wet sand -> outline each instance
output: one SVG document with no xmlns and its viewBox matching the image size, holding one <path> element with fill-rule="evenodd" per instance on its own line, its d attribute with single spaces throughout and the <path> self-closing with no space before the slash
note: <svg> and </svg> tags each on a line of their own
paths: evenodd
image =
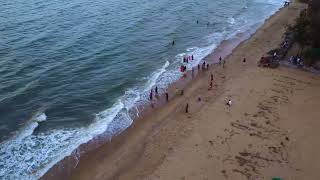
<svg viewBox="0 0 320 180">
<path fill-rule="evenodd" d="M 317 171 L 319 165 L 320 157 L 317 153 L 320 149 L 320 143 L 316 139 L 320 125 L 318 121 L 320 114 L 316 109 L 320 104 L 320 79 L 319 75 L 283 67 L 276 69 L 257 68 L 257 61 L 261 56 L 279 44 L 283 33 L 287 24 L 292 22 L 304 5 L 293 3 L 290 7 L 283 9 L 272 17 L 248 40 L 240 44 L 226 59 L 227 63 L 225 69 L 218 65 L 211 66 L 209 70 L 201 73 L 185 85 L 184 95 L 173 98 L 165 105 L 147 113 L 124 132 L 95 150 L 81 156 L 79 163 L 71 170 L 61 174 L 49 172 L 42 179 L 126 179 L 130 180 L 139 179 L 262 179 L 270 179 L 277 176 L 287 179 L 319 179 L 320 175 Z M 214 73 L 214 88 L 208 91 L 210 73 Z M 233 103 L 231 107 L 226 107 L 225 102 L 230 98 Z M 190 109 L 188 114 L 184 113 L 184 108 L 188 102 Z M 248 60 L 245 64 L 241 61 L 244 57 Z M 196 100 L 200 96 L 203 101 Z M 214 56 L 209 56 L 214 62 Z M 60 165 L 61 168 L 70 169 Z"/>
</svg>

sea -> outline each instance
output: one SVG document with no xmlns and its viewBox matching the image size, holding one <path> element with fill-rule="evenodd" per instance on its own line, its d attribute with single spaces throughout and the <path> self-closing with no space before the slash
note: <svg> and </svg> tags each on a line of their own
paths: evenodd
<svg viewBox="0 0 320 180">
<path fill-rule="evenodd" d="M 264 21 L 282 7 L 284 0 L 91 0 L 0 0 L 0 167 L 0 180 L 29 180 L 38 179 L 60 160 L 69 155 L 81 145 L 104 133 L 111 135 L 120 133 L 130 126 L 135 119 L 140 116 L 138 106 L 146 102 L 151 88 L 158 86 L 160 92 L 164 92 L 168 85 L 178 80 L 181 76 L 179 69 L 183 56 L 194 55 L 194 61 L 188 65 L 188 69 L 196 65 L 223 41 L 234 37 L 239 33 L 258 29 Z"/>
</svg>

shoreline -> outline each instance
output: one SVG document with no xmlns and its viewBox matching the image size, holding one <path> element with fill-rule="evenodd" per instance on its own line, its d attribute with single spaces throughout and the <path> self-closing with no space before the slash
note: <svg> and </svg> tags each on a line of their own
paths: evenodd
<svg viewBox="0 0 320 180">
<path fill-rule="evenodd" d="M 93 164 L 92 157 L 103 156 L 107 156 L 111 154 L 117 154 L 116 150 L 126 144 L 130 136 L 141 137 L 141 134 L 154 134 L 156 130 L 163 126 L 164 122 L 160 121 L 166 118 L 166 116 L 171 116 L 176 113 L 185 118 L 185 115 L 180 113 L 184 109 L 178 105 L 191 99 L 195 99 L 195 97 L 190 97 L 187 92 L 183 99 L 177 96 L 173 97 L 168 104 L 164 106 L 163 104 L 156 106 L 155 110 L 149 111 L 147 110 L 142 117 L 135 120 L 132 125 L 119 135 L 112 138 L 109 144 L 109 139 L 102 135 L 85 144 L 81 145 L 79 148 L 81 153 L 84 151 L 90 151 L 80 156 L 80 161 L 74 172 L 68 169 L 73 169 L 74 165 L 77 164 L 77 160 L 71 155 L 65 158 L 57 164 L 52 167 L 41 179 L 55 179 L 58 177 L 61 179 L 66 179 L 68 177 L 74 177 L 75 174 L 79 173 L 79 169 L 83 169 L 84 164 L 90 163 Z M 198 91 L 194 89 L 203 84 L 204 79 L 208 79 L 209 73 L 207 72 L 218 71 L 215 75 L 215 86 L 214 91 L 218 92 L 211 93 L 212 97 L 204 97 L 202 101 L 205 102 L 209 102 L 213 101 L 214 97 L 219 97 L 224 91 L 225 81 L 228 80 L 219 66 L 211 64 L 210 71 L 202 73 L 196 76 L 192 81 L 188 79 L 184 81 L 179 80 L 169 87 L 170 94 L 174 91 L 176 87 L 185 87 L 185 92 L 194 91 Z M 214 51 L 204 59 L 206 60 L 204 61 L 218 59 L 215 57 L 223 56 L 224 51 L 226 48 L 228 53 L 224 54 L 226 58 L 234 55 L 232 52 L 260 31 L 262 27 L 281 12 L 281 9 L 266 20 L 262 26 L 257 29 L 257 31 L 245 38 L 234 44 L 227 41 L 224 41 L 216 48 L 218 52 Z M 192 107 L 192 113 L 196 110 L 201 110 L 204 105 L 202 102 Z M 144 127 L 148 127 L 149 131 L 140 133 L 135 136 L 136 131 L 140 131 Z M 147 120 L 153 119 L 152 116 L 157 116 L 155 122 L 144 122 Z M 222 56 L 218 51 L 222 49 Z M 188 78 L 192 74 L 188 71 Z M 232 46 L 229 50 L 226 46 Z M 118 173 L 114 178 L 120 176 Z M 227 61 L 227 66 L 229 66 L 229 61 Z M 148 140 L 148 135 L 144 137 Z M 200 90 L 207 89 L 205 88 L 201 88 Z M 239 57 L 239 61 L 243 58 Z M 221 77 L 216 77 L 217 74 Z M 70 176 L 65 174 L 72 174 Z M 62 173 L 56 173 L 60 171 Z M 123 169 L 130 168 L 127 167 Z"/>
<path fill-rule="evenodd" d="M 140 121 L 150 116 L 151 113 L 158 110 L 159 108 L 163 108 L 167 103 L 165 100 L 165 94 L 161 93 L 158 97 L 154 97 L 156 100 L 156 102 L 152 108 L 150 103 L 143 104 L 136 107 L 139 111 L 139 117 L 133 119 L 133 123 L 127 128 L 111 136 L 106 133 L 101 134 L 88 142 L 80 145 L 77 149 L 72 152 L 71 155 L 65 157 L 57 163 L 52 166 L 40 179 L 55 179 L 57 175 L 60 178 L 67 177 L 70 172 L 76 165 L 81 157 L 89 153 L 93 153 L 97 149 L 107 144 L 114 143 L 115 138 L 119 138 L 124 132 L 130 129 L 133 124 L 138 123 L 135 121 Z M 225 58 L 229 56 L 235 48 L 243 42 L 250 38 L 256 31 L 250 31 L 248 30 L 244 32 L 237 33 L 235 37 L 228 39 L 222 41 L 211 53 L 201 60 L 199 64 L 205 61 L 210 64 L 210 69 L 214 67 L 211 66 L 218 66 L 218 61 L 219 57 Z M 197 81 L 197 79 L 201 78 L 205 75 L 209 75 L 207 70 L 200 70 L 199 73 L 196 69 L 194 78 L 191 78 L 191 70 L 186 70 L 187 77 L 182 77 L 173 83 L 169 84 L 168 89 L 169 94 L 173 94 L 169 98 L 169 102 L 175 100 L 181 96 L 181 95 L 177 93 L 177 89 L 185 89 L 193 81 Z"/>
</svg>

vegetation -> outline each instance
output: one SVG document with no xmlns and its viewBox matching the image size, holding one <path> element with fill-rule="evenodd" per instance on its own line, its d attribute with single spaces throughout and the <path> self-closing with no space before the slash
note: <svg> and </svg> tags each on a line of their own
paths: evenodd
<svg viewBox="0 0 320 180">
<path fill-rule="evenodd" d="M 309 3 L 308 9 L 302 11 L 300 15 L 297 19 L 295 25 L 291 26 L 288 27 L 288 32 L 292 32 L 295 42 L 297 42 L 301 48 L 301 55 L 304 56 L 306 65 L 311 65 L 320 60 L 320 4 L 320 0 L 313 0 L 311 1 L 307 1 L 308 5 Z"/>
</svg>

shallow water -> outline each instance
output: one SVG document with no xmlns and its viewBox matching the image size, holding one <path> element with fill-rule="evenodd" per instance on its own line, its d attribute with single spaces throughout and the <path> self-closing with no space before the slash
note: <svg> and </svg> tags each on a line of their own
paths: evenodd
<svg viewBox="0 0 320 180">
<path fill-rule="evenodd" d="M 74 0 L 67 1 L 57 0 L 39 0 L 29 1 L 14 0 L 1 2 L 0 11 L 0 83 L 0 179 L 37 179 L 51 166 L 81 144 L 106 131 L 112 134 L 129 126 L 132 122 L 132 116 L 140 113 L 133 110 L 128 114 L 128 110 L 146 100 L 150 88 L 157 84 L 162 91 L 167 85 L 180 77 L 178 70 L 183 55 L 194 54 L 195 60 L 189 67 L 194 66 L 214 49 L 221 41 L 251 28 L 256 28 L 282 5 L 283 0 L 206 0 L 202 1 L 190 0 L 181 1 L 175 0 L 127 0 L 94 1 Z M 174 39 L 175 45 L 170 45 Z M 110 121 L 115 122 L 110 127 Z"/>
</svg>

